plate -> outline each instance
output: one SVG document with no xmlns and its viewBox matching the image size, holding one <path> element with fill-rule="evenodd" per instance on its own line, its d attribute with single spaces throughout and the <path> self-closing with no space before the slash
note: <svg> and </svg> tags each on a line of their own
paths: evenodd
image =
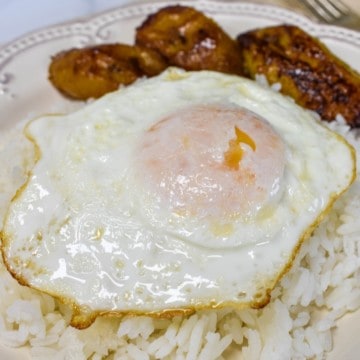
<svg viewBox="0 0 360 360">
<path fill-rule="evenodd" d="M 290 23 L 299 26 L 314 36 L 319 38 L 336 54 L 354 68 L 360 71 L 360 33 L 343 28 L 316 24 L 305 17 L 285 9 L 269 5 L 238 2 L 200 1 L 165 1 L 131 5 L 111 10 L 81 21 L 65 23 L 31 33 L 1 48 L 0 55 L 0 132 L 9 129 L 24 118 L 33 117 L 65 108 L 70 110 L 79 107 L 81 103 L 68 100 L 61 96 L 50 84 L 47 79 L 47 70 L 51 56 L 64 49 L 108 42 L 120 42 L 133 44 L 135 29 L 147 15 L 166 5 L 173 3 L 194 6 L 216 20 L 230 35 L 234 36 L 246 30 L 283 23 Z M 348 315 L 339 321 L 339 326 L 335 333 L 335 346 L 333 351 L 329 354 L 328 359 L 353 359 L 360 347 L 352 339 L 348 339 L 348 334 L 355 334 L 360 332 L 360 310 L 356 313 Z M 0 358 L 13 359 L 24 359 L 24 353 L 0 347 Z"/>
</svg>

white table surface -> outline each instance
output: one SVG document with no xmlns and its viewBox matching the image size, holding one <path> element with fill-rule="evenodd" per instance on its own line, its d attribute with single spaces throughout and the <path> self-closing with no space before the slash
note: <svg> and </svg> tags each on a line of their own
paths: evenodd
<svg viewBox="0 0 360 360">
<path fill-rule="evenodd" d="M 0 0 L 0 44 L 3 44 L 21 36 L 28 32 L 54 24 L 74 19 L 80 17 L 85 17 L 93 14 L 125 4 L 136 1 L 124 0 L 34 0 Z"/>
<path fill-rule="evenodd" d="M 58 0 L 0 0 L 0 45 L 11 41 L 31 31 L 54 24 L 74 19 L 74 18 L 85 17 L 93 14 L 99 12 L 129 3 L 151 1 L 149 0 Z M 301 10 L 300 4 L 301 0 L 257 0 L 257 2 L 278 4 L 286 6 L 294 10 Z M 343 0 L 347 5 L 360 13 L 360 0 Z M 227 2 L 232 0 L 223 0 Z M 250 2 L 253 0 L 246 0 Z"/>
</svg>

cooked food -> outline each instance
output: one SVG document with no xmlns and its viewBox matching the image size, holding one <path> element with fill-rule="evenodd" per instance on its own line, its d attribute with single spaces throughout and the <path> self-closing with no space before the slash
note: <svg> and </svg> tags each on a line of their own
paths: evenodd
<svg viewBox="0 0 360 360">
<path fill-rule="evenodd" d="M 72 325 L 81 328 L 89 326 L 97 315 L 127 313 L 169 317 L 202 309 L 260 307 L 268 303 L 271 290 L 279 279 L 289 268 L 302 242 L 312 233 L 334 201 L 352 182 L 355 175 L 354 150 L 342 137 L 323 126 L 308 112 L 281 95 L 250 80 L 216 72 L 187 72 L 172 68 L 155 78 L 144 80 L 106 96 L 67 116 L 49 116 L 36 119 L 27 125 L 25 133 L 36 149 L 36 163 L 26 183 L 18 190 L 9 207 L 2 232 L 2 253 L 8 270 L 22 283 L 52 295 L 73 307 Z"/>
<path fill-rule="evenodd" d="M 122 44 L 106 44 L 93 46 L 81 49 L 73 49 L 61 52 L 52 58 L 49 68 L 49 78 L 53 85 L 61 92 L 68 97 L 80 100 L 85 100 L 91 98 L 97 98 L 107 93 L 118 89 L 120 85 L 129 85 L 139 78 L 145 76 L 150 77 L 158 74 L 166 68 L 167 64 L 161 56 L 154 51 L 140 46 L 133 46 Z"/>
<path fill-rule="evenodd" d="M 264 74 L 270 84 L 281 83 L 281 92 L 292 97 L 299 105 L 317 112 L 323 120 L 331 121 L 335 119 L 338 114 L 342 115 L 351 127 L 360 127 L 360 75 L 337 57 L 323 44 L 317 39 L 311 36 L 296 26 L 282 25 L 253 30 L 239 35 L 237 39 L 243 58 L 243 70 L 245 75 L 253 79 L 259 74 Z"/>
<path fill-rule="evenodd" d="M 56 88 L 70 98 L 84 100 L 98 97 L 115 90 L 121 85 L 128 85 L 140 77 L 157 75 L 170 64 L 188 70 L 211 70 L 245 76 L 254 79 L 259 75 L 265 75 L 269 84 L 280 83 L 282 93 L 291 97 L 300 105 L 318 113 L 323 120 L 332 121 L 340 114 L 351 127 L 360 127 L 360 75 L 334 55 L 325 45 L 296 26 L 283 25 L 259 29 L 240 34 L 235 41 L 213 20 L 194 8 L 178 5 L 165 7 L 148 16 L 136 30 L 136 46 L 116 44 L 100 45 L 83 49 L 73 49 L 60 53 L 52 59 L 49 70 L 49 78 Z"/>
<path fill-rule="evenodd" d="M 172 65 L 180 67 L 187 70 L 210 70 L 241 75 L 243 73 L 240 58 L 240 54 L 235 40 L 231 38 L 216 22 L 199 11 L 191 7 L 177 5 L 162 8 L 154 14 L 149 15 L 145 21 L 136 29 L 136 44 L 156 50 Z"/>
</svg>

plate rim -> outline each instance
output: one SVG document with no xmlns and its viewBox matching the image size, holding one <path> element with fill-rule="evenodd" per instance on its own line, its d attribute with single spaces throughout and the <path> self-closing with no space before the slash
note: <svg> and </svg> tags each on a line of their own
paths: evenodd
<svg viewBox="0 0 360 360">
<path fill-rule="evenodd" d="M 14 57 L 23 51 L 38 44 L 58 38 L 74 35 L 97 38 L 99 43 L 106 41 L 107 34 L 102 32 L 102 27 L 110 25 L 113 22 L 124 19 L 128 19 L 137 16 L 145 16 L 155 11 L 164 6 L 169 6 L 177 4 L 194 7 L 208 14 L 213 15 L 220 11 L 221 15 L 226 14 L 233 15 L 235 10 L 235 15 L 240 16 L 247 16 L 254 15 L 259 16 L 260 12 L 262 18 L 280 22 L 294 24 L 299 26 L 313 35 L 322 38 L 331 38 L 347 42 L 355 46 L 360 46 L 360 32 L 342 27 L 333 25 L 329 25 L 316 22 L 305 15 L 274 4 L 255 3 L 243 1 L 199 0 L 200 1 L 188 0 L 157 0 L 150 3 L 129 3 L 100 12 L 89 16 L 77 18 L 67 21 L 44 27 L 28 32 L 17 38 L 7 43 L 0 46 L 0 71 Z"/>
</svg>

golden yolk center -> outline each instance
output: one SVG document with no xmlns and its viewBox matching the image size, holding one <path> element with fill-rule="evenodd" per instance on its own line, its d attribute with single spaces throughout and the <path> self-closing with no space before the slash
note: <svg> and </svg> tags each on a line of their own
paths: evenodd
<svg viewBox="0 0 360 360">
<path fill-rule="evenodd" d="M 211 218 L 222 224 L 221 219 L 229 219 L 235 216 L 247 216 L 255 213 L 276 196 L 284 169 L 285 159 L 284 145 L 281 138 L 265 120 L 247 109 L 241 107 L 216 105 L 197 105 L 176 112 L 160 120 L 147 131 L 140 140 L 136 161 L 139 179 L 146 179 L 146 189 L 156 205 L 182 217 Z"/>
<path fill-rule="evenodd" d="M 254 141 L 248 134 L 241 130 L 235 125 L 235 138 L 229 141 L 229 148 L 224 154 L 224 162 L 229 168 L 234 170 L 238 170 L 240 162 L 243 156 L 243 150 L 240 144 L 247 144 L 254 152 L 256 149 L 256 145 Z"/>
</svg>

